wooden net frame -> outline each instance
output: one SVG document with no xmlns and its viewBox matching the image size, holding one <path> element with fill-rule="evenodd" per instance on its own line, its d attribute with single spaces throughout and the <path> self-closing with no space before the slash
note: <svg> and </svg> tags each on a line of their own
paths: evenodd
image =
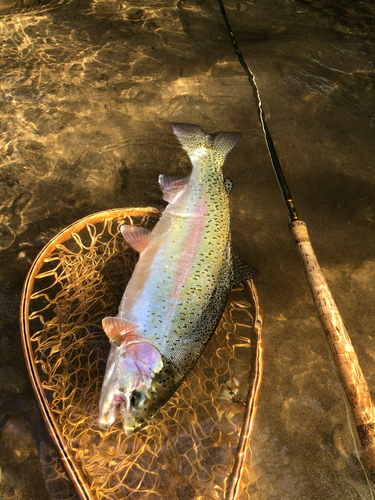
<svg viewBox="0 0 375 500">
<path fill-rule="evenodd" d="M 106 432 L 97 426 L 98 404 L 109 344 L 101 328 L 101 319 L 107 315 L 115 315 L 120 299 L 137 259 L 136 254 L 122 238 L 119 228 L 124 223 L 153 228 L 160 214 L 155 208 L 130 208 L 102 212 L 86 217 L 62 231 L 41 251 L 30 270 L 23 289 L 20 319 L 25 360 L 38 405 L 64 465 L 81 499 L 89 500 L 126 498 L 156 500 L 167 499 L 247 499 L 248 472 L 247 457 L 262 375 L 262 315 L 253 281 L 247 281 L 231 292 L 226 309 L 217 331 L 194 368 L 171 399 L 147 427 L 133 436 L 124 436 L 120 419 Z"/>
</svg>

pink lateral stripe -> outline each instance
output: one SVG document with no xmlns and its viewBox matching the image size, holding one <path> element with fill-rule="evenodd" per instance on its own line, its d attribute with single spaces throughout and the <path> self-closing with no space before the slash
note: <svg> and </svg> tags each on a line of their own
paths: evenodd
<svg viewBox="0 0 375 500">
<path fill-rule="evenodd" d="M 186 245 L 179 261 L 177 271 L 174 280 L 174 286 L 172 294 L 176 301 L 180 298 L 182 286 L 186 281 L 191 270 L 193 260 L 196 258 L 197 250 L 201 243 L 205 225 L 205 205 L 206 197 L 204 197 L 197 205 L 193 213 L 193 216 L 190 222 L 190 226 L 187 232 L 185 240 Z"/>
</svg>

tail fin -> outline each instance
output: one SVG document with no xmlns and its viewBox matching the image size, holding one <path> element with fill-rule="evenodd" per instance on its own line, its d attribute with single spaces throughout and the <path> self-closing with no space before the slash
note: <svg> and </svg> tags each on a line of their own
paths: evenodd
<svg viewBox="0 0 375 500">
<path fill-rule="evenodd" d="M 191 124 L 177 123 L 172 126 L 174 133 L 180 142 L 183 148 L 187 153 L 191 157 L 197 149 L 210 149 L 217 155 L 219 161 L 220 159 L 222 164 L 229 153 L 239 141 L 242 135 L 242 132 L 219 132 L 212 134 L 206 133 L 201 127 Z"/>
</svg>

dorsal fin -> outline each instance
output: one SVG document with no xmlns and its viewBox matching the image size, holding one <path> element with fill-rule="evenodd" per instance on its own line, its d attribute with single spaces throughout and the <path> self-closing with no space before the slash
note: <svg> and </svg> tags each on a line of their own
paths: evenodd
<svg viewBox="0 0 375 500">
<path fill-rule="evenodd" d="M 114 343 L 119 346 L 125 341 L 126 337 L 140 327 L 136 323 L 116 317 L 107 317 L 102 320 L 102 325 L 104 330 L 110 341 Z"/>
<path fill-rule="evenodd" d="M 189 182 L 190 177 L 182 177 L 165 175 L 161 174 L 159 177 L 159 184 L 161 189 L 163 193 L 163 199 L 170 203 L 174 203 L 178 197 L 185 188 Z"/>
<path fill-rule="evenodd" d="M 230 194 L 232 190 L 234 185 L 233 181 L 229 178 L 228 177 L 224 179 L 224 186 L 228 195 Z"/>
<path fill-rule="evenodd" d="M 246 280 L 251 279 L 260 274 L 260 271 L 253 267 L 242 262 L 242 261 L 236 254 L 232 254 L 232 263 L 233 269 L 232 282 L 232 286 L 236 286 Z"/>
<path fill-rule="evenodd" d="M 122 225 L 120 229 L 125 240 L 133 249 L 140 253 L 146 248 L 150 240 L 151 232 L 147 229 L 140 226 L 126 225 Z"/>
</svg>

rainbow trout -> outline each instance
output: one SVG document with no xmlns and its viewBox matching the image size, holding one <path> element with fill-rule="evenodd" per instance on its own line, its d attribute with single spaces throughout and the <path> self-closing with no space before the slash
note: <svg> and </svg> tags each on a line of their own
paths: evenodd
<svg viewBox="0 0 375 500">
<path fill-rule="evenodd" d="M 173 131 L 190 158 L 194 169 L 189 177 L 183 179 L 160 174 L 159 183 L 165 200 L 169 203 L 152 232 L 142 227 L 123 225 L 121 230 L 126 242 L 141 254 L 125 291 L 116 317 L 105 317 L 102 327 L 112 343 L 107 364 L 99 406 L 99 426 L 109 428 L 121 410 L 125 433 L 129 435 L 143 428 L 172 395 L 196 362 L 216 329 L 226 305 L 228 294 L 233 286 L 256 275 L 258 271 L 241 263 L 231 250 L 229 195 L 232 185 L 229 179 L 223 180 L 222 167 L 227 155 L 242 137 L 240 132 L 205 133 L 199 126 L 188 124 L 173 124 Z"/>
</svg>

